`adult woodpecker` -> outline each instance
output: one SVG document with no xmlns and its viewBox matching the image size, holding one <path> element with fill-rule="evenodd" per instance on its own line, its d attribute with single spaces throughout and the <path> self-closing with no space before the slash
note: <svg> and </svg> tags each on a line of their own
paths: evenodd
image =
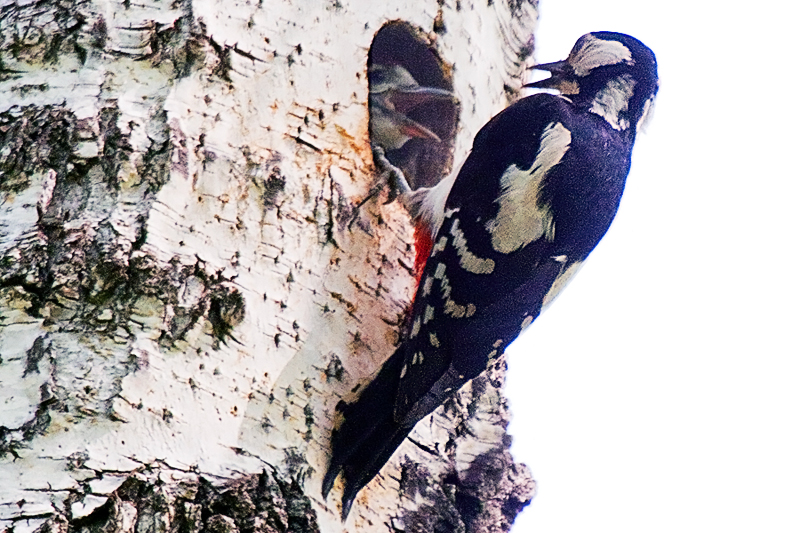
<svg viewBox="0 0 800 533">
<path fill-rule="evenodd" d="M 481 373 L 551 302 L 605 234 L 617 210 L 630 165 L 631 153 L 637 132 L 659 89 L 654 52 L 634 38 L 620 33 L 598 32 L 581 36 L 566 60 L 535 67 L 552 73 L 550 78 L 525 86 L 557 89 L 561 94 L 538 94 L 523 98 L 493 118 L 477 135 L 470 154 L 457 175 L 430 189 L 404 193 L 402 197 L 416 219 L 420 249 L 425 247 L 426 230 L 431 243 L 402 342 L 354 404 L 340 402 L 341 424 L 332 432 L 332 457 L 322 487 L 326 497 L 340 471 L 343 475 L 342 517 L 346 517 L 358 491 L 374 477 L 418 421 L 434 410 L 466 383 Z"/>
<path fill-rule="evenodd" d="M 439 137 L 432 131 L 409 117 L 408 113 L 416 107 L 431 100 L 442 99 L 449 100 L 455 98 L 452 92 L 437 88 L 420 86 L 410 73 L 400 65 L 389 66 L 376 64 L 369 69 L 370 88 L 369 92 L 370 132 L 372 143 L 388 151 L 400 149 L 412 138 L 423 138 L 440 141 Z"/>
</svg>

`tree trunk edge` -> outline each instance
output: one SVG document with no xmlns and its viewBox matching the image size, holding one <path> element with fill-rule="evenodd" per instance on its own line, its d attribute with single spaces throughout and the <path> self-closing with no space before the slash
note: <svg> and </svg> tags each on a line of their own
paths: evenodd
<svg viewBox="0 0 800 533">
<path fill-rule="evenodd" d="M 536 491 L 530 472 L 511 458 L 507 405 L 502 395 L 505 367 L 503 359 L 421 423 L 375 481 L 362 491 L 346 524 L 338 523 L 338 488 L 323 502 L 318 489 L 334 403 L 371 372 L 397 336 L 395 318 L 407 304 L 409 243 L 406 213 L 395 206 L 367 205 L 365 229 L 345 234 L 342 228 L 372 178 L 366 130 L 365 50 L 380 24 L 397 17 L 425 30 L 443 58 L 452 63 L 464 108 L 455 156 L 465 152 L 477 128 L 515 96 L 534 18 L 534 2 L 415 2 L 385 16 L 363 1 L 364 33 L 351 44 L 353 58 L 325 57 L 307 26 L 280 35 L 259 6 L 251 6 L 256 30 L 250 34 L 226 20 L 227 6 L 210 0 L 141 6 L 104 0 L 85 0 L 72 8 L 46 0 L 3 3 L 0 48 L 14 52 L 0 61 L 0 84 L 7 89 L 0 104 L 0 201 L 0 234 L 0 336 L 22 332 L 14 342 L 1 338 L 0 381 L 27 393 L 29 416 L 20 423 L 8 415 L 0 421 L 0 470 L 18 477 L 1 488 L 0 530 L 10 531 L 196 532 L 351 531 L 355 530 L 505 532 Z M 241 462 L 234 475 L 221 474 L 189 455 L 164 456 L 159 447 L 186 429 L 213 434 L 219 427 L 193 415 L 216 417 L 252 422 L 263 447 L 227 447 Z M 228 224 L 232 242 L 260 223 L 259 259 L 224 256 Z M 275 384 L 280 373 L 294 361 L 307 362 L 304 346 L 317 353 L 305 370 L 312 374 L 330 360 L 322 375 Z M 115 461 L 73 448 L 80 438 L 93 445 L 96 426 L 120 433 L 104 441 Z M 124 448 L 143 427 L 162 440 L 143 452 Z M 294 436 L 281 457 L 260 454 L 281 431 Z M 497 26 L 502 43 L 486 42 L 468 53 L 472 35 Z M 180 213 L 163 200 L 185 186 L 192 208 Z M 252 79 L 270 80 L 271 69 L 280 70 L 275 87 L 248 93 Z M 197 405 L 217 394 L 207 411 L 190 411 L 175 398 L 195 398 Z M 182 229 L 191 240 L 210 236 L 205 250 L 183 244 Z M 329 11 L 347 21 L 357 9 L 335 4 Z M 259 132 L 225 137 L 231 124 Z M 311 321 L 297 301 L 323 310 Z M 338 344 L 323 339 L 325 327 L 336 327 Z M 70 452 L 54 454 L 61 436 Z M 26 481 L 26 465 L 43 468 L 30 478 Z M 492 76 L 472 76 L 465 72 L 479 67 Z M 255 207 L 262 218 L 238 216 Z M 275 270 L 246 275 L 266 263 Z M 206 220 L 189 217 L 205 209 Z"/>
</svg>

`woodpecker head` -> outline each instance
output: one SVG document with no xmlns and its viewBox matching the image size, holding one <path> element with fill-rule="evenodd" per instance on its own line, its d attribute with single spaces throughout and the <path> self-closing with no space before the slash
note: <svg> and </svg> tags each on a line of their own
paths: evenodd
<svg viewBox="0 0 800 533">
<path fill-rule="evenodd" d="M 635 132 L 649 112 L 658 89 L 658 81 L 656 59 L 652 51 L 638 40 L 628 35 L 611 32 L 593 32 L 580 37 L 566 60 L 537 65 L 533 69 L 551 72 L 551 77 L 537 82 L 526 84 L 525 87 L 546 88 L 556 89 L 571 100 L 578 106 L 602 117 L 615 129 L 622 131 L 630 129 L 633 124 Z"/>
<path fill-rule="evenodd" d="M 369 69 L 370 89 L 369 95 L 370 113 L 370 130 L 372 141 L 387 150 L 397 150 L 413 137 L 424 138 L 441 141 L 436 134 L 421 124 L 409 118 L 408 112 L 421 104 L 436 99 L 452 100 L 455 96 L 451 92 L 437 88 L 420 86 L 410 73 L 400 65 L 385 66 L 376 64 Z"/>
</svg>

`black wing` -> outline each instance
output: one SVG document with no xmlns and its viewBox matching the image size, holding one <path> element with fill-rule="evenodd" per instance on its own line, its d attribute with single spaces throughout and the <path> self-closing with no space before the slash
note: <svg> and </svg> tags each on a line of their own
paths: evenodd
<svg viewBox="0 0 800 533">
<path fill-rule="evenodd" d="M 434 241 L 434 250 L 427 263 L 413 305 L 411 329 L 404 345 L 404 364 L 395 406 L 396 421 L 411 425 L 441 404 L 445 396 L 482 372 L 538 315 L 544 303 L 596 246 L 616 213 L 629 165 L 630 146 L 598 117 L 575 112 L 569 101 L 556 95 L 540 94 L 521 100 L 492 119 L 476 137 L 471 154 L 463 166 L 449 196 L 445 220 Z M 513 180 L 541 180 L 538 187 L 517 183 L 517 200 L 506 199 L 516 215 L 505 223 L 516 237 L 523 232 L 512 224 L 527 224 L 529 242 L 503 242 L 502 227 L 497 227 L 502 203 L 496 200 L 514 188 Z"/>
<path fill-rule="evenodd" d="M 417 422 L 487 367 L 538 315 L 544 303 L 585 258 L 604 234 L 616 211 L 628 169 L 631 146 L 598 117 L 576 112 L 569 101 L 556 95 L 540 94 L 521 100 L 492 119 L 477 135 L 470 155 L 462 167 L 447 200 L 446 215 L 421 278 L 404 341 L 354 404 L 338 406 L 345 419 L 332 436 L 332 460 L 322 486 L 326 495 L 339 472 L 344 470 L 343 516 L 347 513 L 358 491 L 373 478 Z"/>
</svg>

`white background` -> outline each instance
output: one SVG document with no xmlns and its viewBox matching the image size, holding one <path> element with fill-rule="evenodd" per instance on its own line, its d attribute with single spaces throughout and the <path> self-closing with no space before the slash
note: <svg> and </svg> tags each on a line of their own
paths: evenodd
<svg viewBox="0 0 800 533">
<path fill-rule="evenodd" d="M 607 235 L 570 286 L 508 351 L 514 457 L 528 464 L 538 483 L 538 495 L 515 523 L 513 533 L 656 532 L 800 532 L 800 251 L 800 95 L 800 9 L 795 2 L 773 0 L 756 2 L 722 1 L 541 0 L 540 28 L 536 36 L 536 59 L 544 63 L 565 58 L 578 36 L 591 31 L 608 30 L 632 34 L 654 50 L 658 60 L 661 85 L 653 119 L 636 144 L 632 170 L 618 216 Z"/>
</svg>

